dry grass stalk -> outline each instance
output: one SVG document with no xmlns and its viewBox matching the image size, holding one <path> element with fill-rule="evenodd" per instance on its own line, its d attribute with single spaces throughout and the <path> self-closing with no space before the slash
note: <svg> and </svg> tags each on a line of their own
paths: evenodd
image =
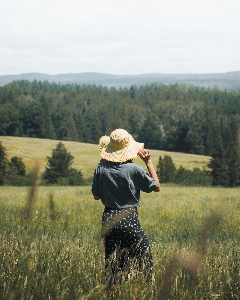
<svg viewBox="0 0 240 300">
<path fill-rule="evenodd" d="M 21 242 L 19 238 L 17 238 L 17 244 L 19 249 L 21 250 L 22 246 L 21 247 Z"/>
<path fill-rule="evenodd" d="M 68 212 L 66 216 L 63 228 L 63 232 L 64 231 L 67 229 L 69 221 L 70 213 Z"/>
<path fill-rule="evenodd" d="M 179 265 L 179 257 L 177 253 L 174 253 L 172 257 L 170 258 L 165 270 L 163 281 L 159 292 L 157 295 L 157 299 L 166 299 L 167 296 L 171 288 L 171 283 L 173 275 Z"/>
<path fill-rule="evenodd" d="M 203 255 L 205 254 L 210 243 L 210 237 L 211 233 L 215 226 L 219 221 L 222 215 L 222 211 L 219 209 L 212 212 L 206 221 L 202 231 L 201 238 L 198 247 L 201 254 Z"/>
<path fill-rule="evenodd" d="M 39 173 L 40 169 L 40 167 L 38 163 L 36 163 L 31 173 L 31 184 L 27 198 L 24 210 L 24 212 L 23 216 L 24 220 L 26 220 L 30 218 L 31 211 L 34 200 L 34 197 L 36 192 L 36 188 L 40 177 Z"/>
<path fill-rule="evenodd" d="M 16 299 L 15 294 L 13 291 L 11 291 L 8 296 L 8 300 L 15 300 Z"/>
<path fill-rule="evenodd" d="M 58 242 L 57 254 L 59 255 L 63 248 L 64 248 L 65 244 L 62 242 Z"/>
<path fill-rule="evenodd" d="M 49 203 L 50 215 L 50 219 L 53 221 L 55 221 L 55 205 L 54 198 L 52 193 L 50 193 L 49 196 Z"/>
<path fill-rule="evenodd" d="M 134 281 L 132 287 L 131 292 L 132 296 L 131 294 L 133 300 L 140 300 L 141 298 L 141 294 L 143 287 L 143 283 L 141 279 L 136 279 L 138 280 Z"/>
<path fill-rule="evenodd" d="M 221 215 L 220 211 L 215 211 L 211 213 L 211 214 L 204 225 L 200 241 L 198 247 L 199 252 L 195 253 L 191 255 L 183 255 L 181 252 L 176 250 L 170 259 L 166 267 L 161 287 L 157 295 L 157 299 L 161 300 L 168 299 L 168 295 L 171 290 L 172 282 L 172 278 L 177 268 L 181 267 L 185 268 L 195 275 L 197 274 L 197 271 L 202 262 L 204 254 L 205 254 L 210 243 L 210 235 L 214 227 L 220 219 Z"/>
<path fill-rule="evenodd" d="M 75 240 L 79 234 L 79 230 L 77 227 L 72 237 L 72 240 Z"/>
<path fill-rule="evenodd" d="M 110 299 L 107 297 L 107 293 L 105 293 L 105 286 L 101 284 L 99 284 L 91 290 L 88 295 L 85 295 L 79 299 L 86 300 L 97 299 L 96 296 L 100 291 L 101 294 L 101 299 L 106 299 L 106 298 Z"/>
</svg>

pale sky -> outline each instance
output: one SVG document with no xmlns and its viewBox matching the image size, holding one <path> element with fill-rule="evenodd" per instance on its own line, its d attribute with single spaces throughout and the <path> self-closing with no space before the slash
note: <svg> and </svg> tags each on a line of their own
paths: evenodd
<svg viewBox="0 0 240 300">
<path fill-rule="evenodd" d="M 94 72 L 121 75 L 131 75 L 151 73 L 221 73 L 233 71 L 240 71 L 240 0 L 94 0 L 0 0 L 0 75 L 10 75 L 33 72 L 51 74 Z"/>
</svg>

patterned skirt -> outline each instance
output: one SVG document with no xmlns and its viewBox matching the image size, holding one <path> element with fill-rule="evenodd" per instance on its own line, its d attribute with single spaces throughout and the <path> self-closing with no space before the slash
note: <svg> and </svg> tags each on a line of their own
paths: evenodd
<svg viewBox="0 0 240 300">
<path fill-rule="evenodd" d="M 102 230 L 101 234 L 105 245 L 105 265 L 107 278 L 107 284 L 115 284 L 126 279 L 136 278 L 143 274 L 148 283 L 150 282 L 152 277 L 152 272 L 153 262 L 149 242 L 138 220 L 138 212 L 136 207 L 132 207 L 123 209 L 114 209 L 106 207 L 102 217 Z"/>
</svg>

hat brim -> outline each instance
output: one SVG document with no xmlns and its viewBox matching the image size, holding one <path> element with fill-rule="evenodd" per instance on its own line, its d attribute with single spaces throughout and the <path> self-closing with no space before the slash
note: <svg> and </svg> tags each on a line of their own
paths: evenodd
<svg viewBox="0 0 240 300">
<path fill-rule="evenodd" d="M 144 148 L 144 144 L 142 143 L 140 143 L 136 142 L 131 136 L 128 146 L 124 148 L 119 150 L 111 147 L 109 142 L 109 144 L 104 149 L 103 147 L 100 154 L 101 156 L 101 158 L 112 162 L 125 162 L 132 159 L 137 158 L 137 154 L 139 150 Z"/>
<path fill-rule="evenodd" d="M 106 136 L 102 136 L 99 140 L 99 145 L 100 153 L 103 149 L 104 147 L 105 149 L 110 142 L 110 137 L 105 135 Z"/>
</svg>

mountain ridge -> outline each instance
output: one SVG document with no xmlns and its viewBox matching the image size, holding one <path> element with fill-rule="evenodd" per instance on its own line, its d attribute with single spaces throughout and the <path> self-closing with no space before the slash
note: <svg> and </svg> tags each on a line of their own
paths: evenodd
<svg viewBox="0 0 240 300">
<path fill-rule="evenodd" d="M 12 81 L 27 80 L 31 82 L 35 80 L 40 81 L 46 81 L 64 84 L 73 84 L 100 85 L 109 87 L 124 88 L 128 88 L 132 85 L 140 86 L 152 83 L 174 84 L 179 83 L 193 84 L 205 88 L 211 88 L 216 86 L 221 90 L 228 90 L 228 91 L 240 89 L 240 71 L 232 71 L 234 72 L 200 74 L 196 73 L 168 74 L 160 73 L 149 73 L 134 75 L 118 75 L 94 72 L 67 73 L 52 75 L 41 73 L 25 73 L 14 75 L 0 75 L 0 86 L 11 83 Z"/>
</svg>

